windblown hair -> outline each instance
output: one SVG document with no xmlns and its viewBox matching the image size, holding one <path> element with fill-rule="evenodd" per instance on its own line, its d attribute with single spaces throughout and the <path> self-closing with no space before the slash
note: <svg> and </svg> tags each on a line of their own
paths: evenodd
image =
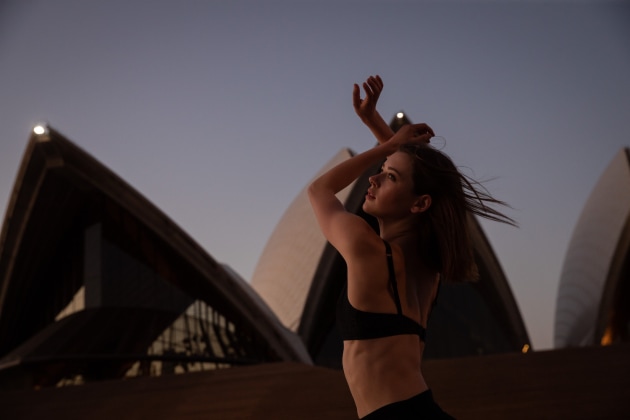
<svg viewBox="0 0 630 420">
<path fill-rule="evenodd" d="M 441 274 L 441 279 L 449 281 L 475 281 L 479 276 L 473 253 L 472 242 L 470 235 L 469 218 L 475 215 L 491 220 L 517 226 L 515 221 L 488 205 L 506 205 L 506 203 L 496 199 L 478 182 L 460 173 L 448 156 L 429 145 L 419 144 L 405 144 L 399 150 L 411 156 L 413 163 L 414 193 L 418 195 L 427 194 L 431 196 L 432 202 L 428 210 L 420 214 L 419 223 L 421 246 L 427 259 L 426 263 Z"/>
</svg>

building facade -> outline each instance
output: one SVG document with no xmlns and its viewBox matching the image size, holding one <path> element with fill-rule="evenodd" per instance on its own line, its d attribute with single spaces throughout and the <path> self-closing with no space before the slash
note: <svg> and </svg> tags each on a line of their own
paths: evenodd
<svg viewBox="0 0 630 420">
<path fill-rule="evenodd" d="M 310 359 L 299 339 L 282 325 L 270 309 L 250 287 L 231 270 L 218 263 L 159 210 L 117 176 L 54 130 L 48 129 L 45 133 L 32 135 L 23 159 L 7 211 L 0 239 L 0 385 L 21 383 L 25 386 L 46 386 L 150 374 L 179 373 L 238 365 L 288 360 L 310 363 Z"/>
<path fill-rule="evenodd" d="M 630 237 L 630 149 L 624 148 L 617 153 L 598 180 L 581 213 L 571 238 L 563 266 L 557 295 L 554 336 L 555 348 L 610 344 L 621 341 L 628 341 L 630 334 Z"/>
</svg>

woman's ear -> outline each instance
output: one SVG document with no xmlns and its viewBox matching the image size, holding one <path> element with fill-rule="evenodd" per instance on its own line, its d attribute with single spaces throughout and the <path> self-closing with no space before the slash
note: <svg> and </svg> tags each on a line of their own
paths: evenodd
<svg viewBox="0 0 630 420">
<path fill-rule="evenodd" d="M 414 203 L 411 209 L 412 214 L 413 213 L 421 213 L 429 209 L 431 205 L 432 201 L 431 196 L 427 194 L 423 195 L 419 196 Z"/>
</svg>

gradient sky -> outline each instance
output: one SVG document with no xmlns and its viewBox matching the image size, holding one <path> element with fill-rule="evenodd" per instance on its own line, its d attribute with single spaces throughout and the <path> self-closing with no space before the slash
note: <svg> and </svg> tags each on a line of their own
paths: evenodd
<svg viewBox="0 0 630 420">
<path fill-rule="evenodd" d="M 630 143 L 630 3 L 603 1 L 305 1 L 131 1 L 5 0 L 0 3 L 0 208 L 3 216 L 32 125 L 44 120 L 114 171 L 164 211 L 214 257 L 250 279 L 266 241 L 289 203 L 316 173 L 342 146 L 360 152 L 375 144 L 368 131 L 355 116 L 351 105 L 352 84 L 379 73 L 386 83 L 379 107 L 386 120 L 403 109 L 414 122 L 427 122 L 447 141 L 444 149 L 466 173 L 487 182 L 488 190 L 514 207 L 506 212 L 521 224 L 518 229 L 489 222 L 481 223 L 506 273 L 536 350 L 552 347 L 555 299 L 563 261 L 573 228 L 593 186 L 615 154 Z"/>
</svg>

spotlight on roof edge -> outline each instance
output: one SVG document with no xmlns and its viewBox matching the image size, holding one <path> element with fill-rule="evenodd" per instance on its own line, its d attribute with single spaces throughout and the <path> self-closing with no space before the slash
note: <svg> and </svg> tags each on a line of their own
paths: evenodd
<svg viewBox="0 0 630 420">
<path fill-rule="evenodd" d="M 404 113 L 402 112 L 398 112 L 396 115 L 396 116 L 398 119 L 402 119 L 404 117 Z"/>
<path fill-rule="evenodd" d="M 33 127 L 33 132 L 37 135 L 42 135 L 48 133 L 48 128 L 46 124 L 38 124 Z"/>
</svg>

